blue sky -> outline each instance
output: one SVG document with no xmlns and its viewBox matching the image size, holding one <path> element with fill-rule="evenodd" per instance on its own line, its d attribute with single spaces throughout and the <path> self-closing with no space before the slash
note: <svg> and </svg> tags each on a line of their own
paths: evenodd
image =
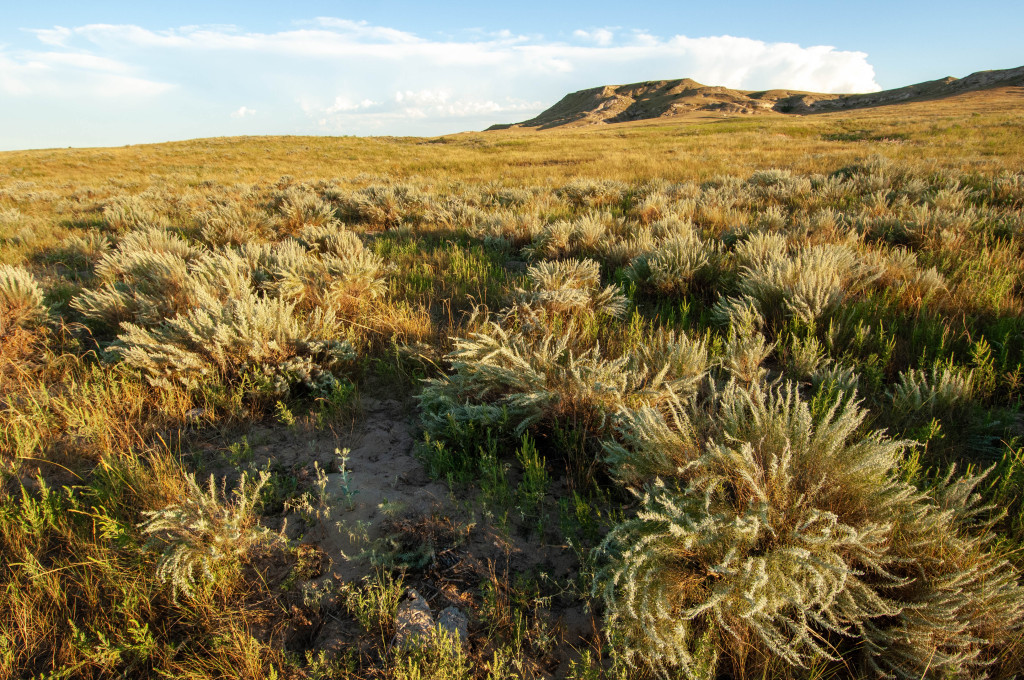
<svg viewBox="0 0 1024 680">
<path fill-rule="evenodd" d="M 867 91 L 980 70 L 1024 65 L 1024 2 L 1016 0 L 964 3 L 945 0 L 772 2 L 543 2 L 492 3 L 390 2 L 45 2 L 0 5 L 0 149 L 117 145 L 211 136 L 251 134 L 340 134 L 436 135 L 529 118 L 572 90 L 606 84 L 681 77 L 746 89 L 781 87 L 838 92 Z"/>
</svg>

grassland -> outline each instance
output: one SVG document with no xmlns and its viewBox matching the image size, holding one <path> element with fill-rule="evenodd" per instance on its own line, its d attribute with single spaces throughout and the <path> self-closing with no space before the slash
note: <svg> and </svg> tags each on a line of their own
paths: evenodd
<svg viewBox="0 0 1024 680">
<path fill-rule="evenodd" d="M 364 678 L 1007 677 L 1024 672 L 1024 504 L 1024 96 L 1012 87 L 939 101 L 806 117 L 776 116 L 610 125 L 569 131 L 468 133 L 437 138 L 239 138 L 115 148 L 0 153 L 0 677 Z M 438 637 L 395 648 L 394 612 L 407 585 L 469 614 L 469 638 L 459 645 Z M 422 489 L 441 489 L 435 504 L 423 502 Z"/>
</svg>

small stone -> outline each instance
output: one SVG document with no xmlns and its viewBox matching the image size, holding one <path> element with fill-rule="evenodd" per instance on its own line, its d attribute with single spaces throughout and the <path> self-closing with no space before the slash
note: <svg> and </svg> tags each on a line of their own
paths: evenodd
<svg viewBox="0 0 1024 680">
<path fill-rule="evenodd" d="M 395 623 L 396 632 L 392 645 L 398 647 L 402 647 L 419 637 L 425 640 L 429 639 L 434 629 L 434 621 L 430 607 L 426 600 L 414 589 L 410 588 L 396 610 Z"/>
<path fill-rule="evenodd" d="M 438 627 L 442 633 L 447 634 L 456 645 L 464 644 L 468 638 L 468 617 L 460 610 L 453 606 L 449 606 L 440 613 L 438 619 Z"/>
</svg>

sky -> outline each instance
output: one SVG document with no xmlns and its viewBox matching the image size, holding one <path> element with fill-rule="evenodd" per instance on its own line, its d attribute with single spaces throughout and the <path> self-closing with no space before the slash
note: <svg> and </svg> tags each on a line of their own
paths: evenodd
<svg viewBox="0 0 1024 680">
<path fill-rule="evenodd" d="M 603 85 L 688 77 L 707 84 L 753 90 L 779 87 L 824 92 L 866 92 L 944 77 L 1024 65 L 1024 1 L 866 0 L 671 2 L 563 2 L 524 0 L 512 3 L 294 1 L 62 2 L 0 0 L 0 150 L 123 145 L 215 136 L 278 134 L 319 135 L 440 135 L 529 119 L 571 91 Z"/>
</svg>

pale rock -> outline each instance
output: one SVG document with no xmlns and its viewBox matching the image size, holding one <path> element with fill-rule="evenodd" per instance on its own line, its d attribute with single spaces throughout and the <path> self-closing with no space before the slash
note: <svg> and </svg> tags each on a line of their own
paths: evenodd
<svg viewBox="0 0 1024 680">
<path fill-rule="evenodd" d="M 457 646 L 463 644 L 467 641 L 468 631 L 468 617 L 460 610 L 453 606 L 449 606 L 440 613 L 438 619 L 438 626 L 442 633 L 447 634 Z"/>
<path fill-rule="evenodd" d="M 402 647 L 414 641 L 417 637 L 424 641 L 429 640 L 432 635 L 434 627 L 434 622 L 431 609 L 425 598 L 414 589 L 410 588 L 396 610 L 395 623 L 396 632 L 392 645 L 396 647 Z"/>
</svg>

